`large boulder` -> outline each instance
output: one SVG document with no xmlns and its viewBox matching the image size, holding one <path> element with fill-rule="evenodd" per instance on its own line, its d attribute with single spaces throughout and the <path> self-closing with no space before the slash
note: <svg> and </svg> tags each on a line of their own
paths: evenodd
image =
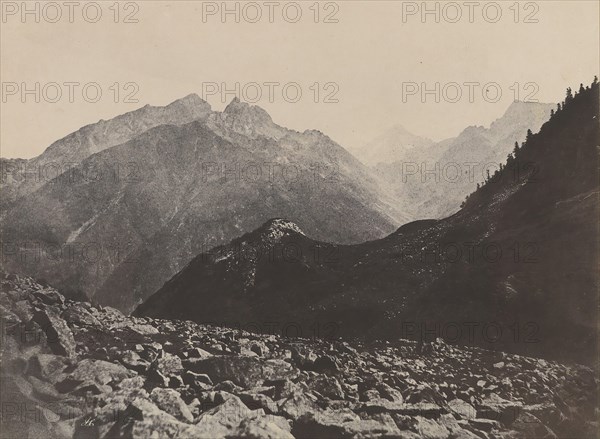
<svg viewBox="0 0 600 439">
<path fill-rule="evenodd" d="M 201 429 L 206 435 L 214 438 L 230 436 L 234 434 L 244 419 L 252 417 L 253 412 L 238 398 L 232 395 L 228 395 L 224 402 L 217 406 L 201 414 L 196 422 L 197 427 Z"/>
<path fill-rule="evenodd" d="M 475 419 L 477 415 L 477 412 L 474 407 L 470 404 L 460 399 L 454 399 L 450 401 L 447 404 L 449 411 L 460 419 Z"/>
<path fill-rule="evenodd" d="M 28 374 L 35 376 L 54 383 L 62 378 L 62 371 L 70 364 L 69 360 L 62 356 L 51 354 L 38 353 L 32 356 L 29 360 L 27 371 Z"/>
<path fill-rule="evenodd" d="M 156 365 L 159 372 L 166 376 L 180 374 L 184 368 L 181 360 L 178 356 L 167 353 L 164 353 L 162 357 L 157 360 Z"/>
<path fill-rule="evenodd" d="M 312 377 L 307 381 L 307 385 L 309 389 L 316 392 L 325 397 L 334 400 L 340 400 L 344 399 L 344 393 L 342 388 L 339 382 L 335 377 L 323 374 L 319 374 L 319 375 Z"/>
<path fill-rule="evenodd" d="M 116 384 L 127 378 L 135 376 L 137 374 L 121 365 L 101 360 L 86 359 L 77 363 L 73 370 L 63 373 L 64 378 L 57 383 L 57 387 L 62 393 L 71 392 L 84 386 L 95 385 L 100 391 L 104 391 L 107 384 Z"/>
<path fill-rule="evenodd" d="M 71 358 L 76 358 L 76 344 L 72 332 L 64 320 L 52 309 L 37 309 L 34 313 L 33 320 L 41 327 L 45 334 L 49 347 L 53 353 Z"/>
<path fill-rule="evenodd" d="M 193 420 L 193 416 L 189 409 L 177 391 L 172 389 L 162 388 L 157 388 L 153 389 L 150 395 L 151 400 L 155 403 L 157 407 L 181 421 L 191 423 Z"/>
<path fill-rule="evenodd" d="M 92 326 L 97 327 L 101 326 L 100 321 L 89 312 L 86 306 L 80 303 L 75 303 L 67 308 L 61 315 L 64 320 L 70 324 L 75 324 L 81 326 Z"/>
<path fill-rule="evenodd" d="M 286 422 L 284 418 L 273 416 L 269 416 L 263 417 L 243 420 L 237 430 L 234 437 L 249 439 L 294 439 L 294 436 L 290 432 L 289 424 L 286 425 Z"/>
</svg>

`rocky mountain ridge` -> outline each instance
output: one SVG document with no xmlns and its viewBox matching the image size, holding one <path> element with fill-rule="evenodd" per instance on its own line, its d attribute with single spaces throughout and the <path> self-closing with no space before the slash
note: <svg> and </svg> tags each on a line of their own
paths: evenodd
<svg viewBox="0 0 600 439">
<path fill-rule="evenodd" d="M 136 110 L 115 117 L 107 121 L 102 119 L 96 123 L 87 125 L 57 141 L 52 144 L 40 155 L 31 159 L 2 160 L 0 188 L 3 194 L 0 206 L 5 208 L 20 198 L 33 192 L 61 174 L 74 168 L 91 155 L 128 141 L 154 127 L 167 124 L 181 125 L 207 117 L 211 110 L 210 105 L 195 94 L 190 94 L 163 107 L 146 105 Z"/>
</svg>

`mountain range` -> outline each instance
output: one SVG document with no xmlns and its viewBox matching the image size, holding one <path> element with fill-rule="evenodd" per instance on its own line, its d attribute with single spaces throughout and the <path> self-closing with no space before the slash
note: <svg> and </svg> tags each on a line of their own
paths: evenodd
<svg viewBox="0 0 600 439">
<path fill-rule="evenodd" d="M 120 115 L 107 121 L 101 120 L 94 124 L 87 125 L 50 145 L 42 154 L 29 160 L 19 159 L 0 159 L 2 174 L 0 185 L 3 194 L 0 206 L 4 207 L 14 202 L 15 200 L 31 193 L 64 172 L 78 165 L 89 156 L 128 141 L 154 127 L 167 124 L 182 125 L 206 116 L 210 111 L 210 106 L 196 95 L 191 94 L 164 107 L 159 107 L 147 105 L 137 110 Z"/>
<path fill-rule="evenodd" d="M 188 263 L 196 254 L 256 228 L 270 217 L 290 216 L 315 238 L 341 243 L 354 243 L 380 238 L 411 219 L 401 202 L 385 189 L 374 172 L 321 132 L 310 130 L 300 133 L 277 125 L 263 109 L 234 99 L 223 112 L 212 112 L 208 104 L 193 94 L 163 108 L 146 107 L 111 120 L 87 126 L 52 145 L 39 157 L 26 161 L 27 168 L 58 162 L 71 163 L 64 172 L 48 181 L 4 178 L 10 196 L 2 210 L 2 233 L 5 269 L 36 276 L 50 282 L 72 297 L 87 297 L 98 303 L 130 311 Z"/>
<path fill-rule="evenodd" d="M 397 321 L 441 321 L 440 315 L 494 317 L 499 308 L 546 331 L 545 343 L 508 347 L 505 340 L 495 346 L 534 354 L 548 352 L 547 345 L 559 337 L 568 357 L 589 344 L 591 285 L 596 285 L 595 277 L 570 274 L 560 278 L 563 268 L 584 272 L 595 258 L 594 231 L 590 219 L 596 208 L 592 194 L 593 159 L 586 122 L 565 117 L 582 109 L 593 115 L 593 104 L 573 104 L 553 117 L 537 135 L 530 137 L 517 158 L 509 158 L 504 172 L 470 196 L 461 210 L 443 220 L 438 217 L 455 212 L 475 181 L 452 186 L 413 179 L 398 185 L 398 162 L 367 167 L 326 135 L 313 129 L 299 132 L 277 125 L 264 109 L 234 100 L 220 113 L 194 94 L 162 107 L 147 107 L 83 128 L 52 145 L 38 158 L 2 160 L 2 231 L 3 269 L 35 277 L 54 285 L 70 297 L 89 300 L 128 312 L 197 320 L 216 319 L 228 324 L 238 320 L 296 321 L 305 326 L 326 322 L 344 335 L 364 337 L 402 337 Z M 415 145 L 403 149 L 404 160 L 501 162 L 529 126 L 535 130 L 550 110 L 548 105 L 515 103 L 490 128 L 468 127 L 456 138 L 437 143 L 416 139 L 398 126 L 386 140 L 399 133 Z M 500 245 L 505 256 L 498 262 L 463 260 L 471 245 Z M 571 286 L 577 299 L 560 308 L 570 329 L 551 323 L 558 310 L 544 302 L 550 294 L 558 304 Z M 52 178 L 30 178 L 29 171 L 58 165 L 62 172 Z M 457 261 L 439 260 L 440 249 L 458 245 L 463 257 Z M 565 193 L 574 174 L 585 175 L 586 185 Z M 546 256 L 544 263 L 521 262 L 522 253 Z M 579 230 L 575 240 L 564 244 L 563 230 Z M 559 250 L 577 248 L 578 257 L 567 259 Z M 548 157 L 542 156 L 540 143 L 550 144 Z M 578 103 L 590 98 L 587 90 L 576 97 Z M 547 190 L 558 185 L 556 192 L 539 194 L 533 188 Z M 570 156 L 557 160 L 562 144 Z M 556 168 L 570 162 L 572 173 Z M 562 231 L 556 239 L 547 228 Z M 572 216 L 573 205 L 584 213 Z M 544 134 L 554 127 L 555 139 Z M 544 176 L 543 184 L 530 184 Z M 510 254 L 519 263 L 510 265 Z"/>
<path fill-rule="evenodd" d="M 456 213 L 467 195 L 475 189 L 477 184 L 485 180 L 487 168 L 493 173 L 513 150 L 515 142 L 524 142 L 528 128 L 535 132 L 549 119 L 554 104 L 520 102 L 512 103 L 503 115 L 487 128 L 482 126 L 469 126 L 456 137 L 434 143 L 410 134 L 406 130 L 396 127 L 363 148 L 364 153 L 357 155 L 364 163 L 375 168 L 378 174 L 388 182 L 398 198 L 408 202 L 414 217 L 419 219 L 428 218 L 440 219 Z M 370 152 L 377 153 L 371 157 Z"/>
<path fill-rule="evenodd" d="M 311 238 L 311 234 L 290 220 L 276 219 L 224 245 L 196 257 L 134 312 L 143 316 L 184 319 L 235 326 L 264 322 L 293 323 L 303 329 L 327 324 L 339 336 L 385 339 L 446 336 L 442 329 L 452 328 L 455 341 L 479 344 L 490 348 L 586 362 L 596 361 L 598 234 L 598 151 L 599 125 L 598 82 L 590 86 L 569 98 L 536 135 L 532 133 L 499 170 L 485 180 L 483 186 L 469 196 L 463 207 L 456 214 L 441 220 L 425 220 L 408 223 L 383 239 L 352 245 L 336 245 Z"/>
</svg>

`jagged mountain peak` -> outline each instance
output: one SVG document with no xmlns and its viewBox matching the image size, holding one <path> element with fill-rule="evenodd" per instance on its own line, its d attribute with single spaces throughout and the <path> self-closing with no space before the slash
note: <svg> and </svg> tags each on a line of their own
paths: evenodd
<svg viewBox="0 0 600 439">
<path fill-rule="evenodd" d="M 227 112 L 231 109 L 232 110 L 236 108 L 237 107 L 241 107 L 245 105 L 247 106 L 250 104 L 244 103 L 243 104 L 237 96 L 235 96 L 228 105 L 224 111 Z"/>
<path fill-rule="evenodd" d="M 555 106 L 555 104 L 533 102 L 513 101 L 501 117 L 492 122 L 489 129 L 492 132 L 499 131 L 503 133 L 511 129 L 514 125 L 523 126 L 528 125 L 533 131 L 537 131 L 541 126 L 540 120 L 544 122 L 549 119 L 550 112 Z"/>
<path fill-rule="evenodd" d="M 209 103 L 204 100 L 199 96 L 195 93 L 192 93 L 185 96 L 170 103 L 167 107 L 182 106 L 189 108 L 201 108 L 210 111 L 211 107 Z"/>
<path fill-rule="evenodd" d="M 223 112 L 228 115 L 243 116 L 248 116 L 254 119 L 258 118 L 265 120 L 272 121 L 271 116 L 264 109 L 259 106 L 255 105 L 251 105 L 245 102 L 240 101 L 240 100 L 236 95 L 232 100 L 227 106 Z"/>
<path fill-rule="evenodd" d="M 261 136 L 273 139 L 280 139 L 288 133 L 288 130 L 274 123 L 271 117 L 263 108 L 240 101 L 236 96 L 227 106 L 223 112 L 213 112 L 209 117 L 207 121 L 210 127 L 221 135 L 229 139 L 237 135 L 241 135 L 253 138 Z"/>
</svg>

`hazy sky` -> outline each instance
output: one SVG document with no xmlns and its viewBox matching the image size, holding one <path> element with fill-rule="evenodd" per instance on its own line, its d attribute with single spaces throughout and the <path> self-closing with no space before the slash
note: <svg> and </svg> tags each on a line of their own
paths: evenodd
<svg viewBox="0 0 600 439">
<path fill-rule="evenodd" d="M 397 123 L 413 133 L 438 140 L 453 136 L 469 125 L 486 125 L 503 114 L 518 90 L 521 101 L 533 92 L 533 98 L 543 102 L 562 101 L 566 87 L 590 82 L 599 69 L 598 0 L 525 2 L 479 2 L 472 12 L 461 0 L 449 6 L 439 2 L 439 24 L 434 14 L 420 16 L 421 2 L 363 1 L 312 2 L 273 2 L 273 23 L 269 23 L 270 6 L 261 1 L 250 5 L 241 2 L 239 24 L 231 13 L 223 24 L 218 8 L 222 2 L 179 1 L 175 2 L 145 1 L 120 3 L 117 18 L 110 2 L 78 2 L 70 19 L 68 6 L 58 0 L 60 9 L 31 1 L 28 8 L 40 8 L 39 24 L 34 13 L 21 17 L 21 2 L 2 2 L 0 75 L 3 89 L 1 112 L 1 156 L 29 158 L 39 154 L 54 141 L 87 124 L 112 117 L 147 104 L 163 105 L 193 92 L 203 96 L 203 83 L 223 83 L 232 90 L 237 82 L 251 100 L 258 89 L 249 83 L 259 83 L 263 98 L 256 103 L 266 109 L 278 124 L 299 130 L 311 128 L 321 130 L 350 150 L 359 147 Z M 432 93 L 425 103 L 419 93 L 403 96 L 403 92 L 416 92 L 410 82 L 432 89 L 440 83 L 440 103 Z M 37 81 L 40 85 L 38 104 L 34 93 L 21 98 L 22 84 L 33 90 Z M 225 106 L 219 93 L 208 98 L 214 109 L 222 110 Z M 87 102 L 82 95 L 83 85 L 93 83 L 86 88 L 88 100 L 94 100 L 97 87 L 103 92 L 98 102 Z M 69 82 L 75 82 L 73 102 L 69 102 Z M 469 87 L 464 83 L 479 83 L 472 86 L 474 102 L 469 102 Z M 273 102 L 269 102 L 269 86 L 264 83 L 274 83 Z M 292 104 L 298 86 L 303 93 L 298 102 Z M 131 91 L 139 103 L 124 102 Z M 503 94 L 497 102 L 492 102 L 498 86 Z M 498 84 L 488 88 L 484 96 L 481 85 L 492 82 Z M 303 15 L 294 23 L 298 4 Z M 461 98 L 456 98 L 457 87 L 448 83 L 460 84 Z M 63 97 L 57 98 L 57 87 L 49 83 L 58 83 Z M 329 94 L 340 102 L 323 102 Z M 254 22 L 258 9 L 263 14 L 258 22 Z M 436 2 L 428 2 L 428 9 L 436 9 Z M 138 23 L 124 23 L 127 16 Z M 96 20 L 98 3 L 102 16 Z M 496 20 L 497 4 L 502 15 Z M 115 82 L 121 92 L 115 97 Z"/>
</svg>

